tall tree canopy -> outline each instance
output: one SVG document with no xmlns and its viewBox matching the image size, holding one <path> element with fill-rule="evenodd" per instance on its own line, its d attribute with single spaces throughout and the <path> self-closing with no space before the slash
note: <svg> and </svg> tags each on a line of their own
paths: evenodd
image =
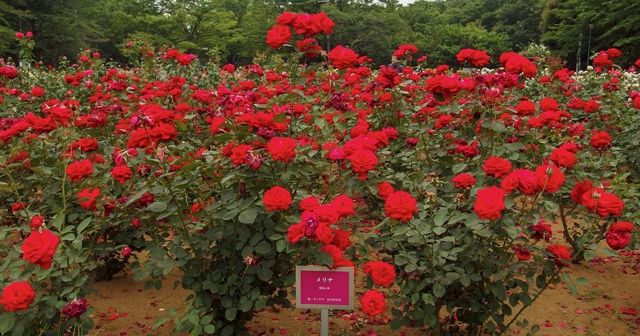
<svg viewBox="0 0 640 336">
<path fill-rule="evenodd" d="M 5 0 L 0 3 L 0 57 L 17 56 L 14 32 L 33 31 L 36 41 L 34 55 L 37 60 L 56 64 L 62 55 L 73 58 L 83 49 L 97 50 L 105 57 L 120 62 L 128 61 L 123 52 L 126 42 L 135 39 L 147 42 L 156 47 L 172 47 L 195 54 L 205 61 L 209 52 L 214 51 L 226 62 L 241 64 L 249 63 L 257 53 L 265 51 L 265 38 L 275 19 L 283 11 L 316 13 L 324 10 L 337 23 L 334 35 L 320 38 L 323 46 L 345 45 L 381 64 L 387 63 L 392 52 L 398 45 L 410 43 L 419 47 L 421 53 L 429 55 L 430 64 L 455 63 L 455 54 L 462 48 L 486 49 L 493 57 L 506 50 L 521 51 L 533 43 L 543 43 L 555 54 L 569 60 L 571 65 L 582 59 L 583 68 L 587 59 L 599 50 L 616 47 L 622 50 L 621 65 L 628 65 L 640 56 L 640 2 L 632 0 L 419 0 L 403 7 L 398 0 L 93 0 Z"/>
</svg>

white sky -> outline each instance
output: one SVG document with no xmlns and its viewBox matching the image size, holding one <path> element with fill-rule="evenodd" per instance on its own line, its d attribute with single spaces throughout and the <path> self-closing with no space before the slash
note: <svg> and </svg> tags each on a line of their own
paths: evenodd
<svg viewBox="0 0 640 336">
<path fill-rule="evenodd" d="M 416 1 L 414 0 L 400 0 L 399 3 L 405 5 L 410 4 Z"/>
</svg>

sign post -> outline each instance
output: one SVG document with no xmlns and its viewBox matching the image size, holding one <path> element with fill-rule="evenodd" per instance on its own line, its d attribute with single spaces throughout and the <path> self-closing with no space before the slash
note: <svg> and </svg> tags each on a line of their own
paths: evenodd
<svg viewBox="0 0 640 336">
<path fill-rule="evenodd" d="M 351 267 L 341 267 L 333 270 L 320 266 L 296 266 L 296 308 L 310 308 L 321 309 L 321 336 L 328 336 L 329 332 L 328 309 L 353 310 L 354 300 L 354 269 Z"/>
</svg>

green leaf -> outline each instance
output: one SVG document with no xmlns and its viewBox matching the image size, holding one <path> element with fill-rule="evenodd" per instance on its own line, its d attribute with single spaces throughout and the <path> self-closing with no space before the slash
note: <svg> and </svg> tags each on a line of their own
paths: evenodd
<svg viewBox="0 0 640 336">
<path fill-rule="evenodd" d="M 77 227 L 77 233 L 80 234 L 81 234 L 91 222 L 93 218 L 94 217 L 89 217 L 82 221 Z"/>
<path fill-rule="evenodd" d="M 168 317 L 161 317 L 161 318 L 157 320 L 154 324 L 152 328 L 155 329 L 156 329 L 171 319 Z"/>
<path fill-rule="evenodd" d="M 149 204 L 147 208 L 147 210 L 154 212 L 161 212 L 166 210 L 167 208 L 167 204 L 164 202 L 154 202 L 150 204 Z"/>
<path fill-rule="evenodd" d="M 233 321 L 235 318 L 237 314 L 237 309 L 233 307 L 232 307 L 225 310 L 225 318 L 229 321 Z"/>
<path fill-rule="evenodd" d="M 214 334 L 216 330 L 215 326 L 213 324 L 203 325 L 203 331 L 208 334 Z"/>
<path fill-rule="evenodd" d="M 0 333 L 4 335 L 7 332 L 14 326 L 16 319 L 15 315 L 9 312 L 5 312 L 1 314 L 0 315 Z"/>
<path fill-rule="evenodd" d="M 423 293 L 421 296 L 423 302 L 428 305 L 433 305 L 435 304 L 435 300 L 434 296 L 428 293 Z"/>
<path fill-rule="evenodd" d="M 441 226 L 448 220 L 449 216 L 449 210 L 445 208 L 440 208 L 436 213 L 434 219 L 434 225 L 438 227 L 439 226 Z"/>
<path fill-rule="evenodd" d="M 595 258 L 596 256 L 596 255 L 595 251 L 591 250 L 588 250 L 584 251 L 584 257 L 585 261 L 589 261 Z"/>
<path fill-rule="evenodd" d="M 263 281 L 267 282 L 271 280 L 273 276 L 273 272 L 268 268 L 262 267 L 258 272 L 258 277 Z"/>
<path fill-rule="evenodd" d="M 59 231 L 61 231 L 65 221 L 65 216 L 64 212 L 59 212 L 54 218 L 52 225 L 55 228 Z"/>
<path fill-rule="evenodd" d="M 455 174 L 457 174 L 461 172 L 466 168 L 467 164 L 463 163 L 461 163 L 454 165 L 452 168 L 452 172 Z"/>
<path fill-rule="evenodd" d="M 241 212 L 238 217 L 239 222 L 243 223 L 244 224 L 253 224 L 257 216 L 257 212 L 254 208 L 250 207 Z"/>
<path fill-rule="evenodd" d="M 255 251 L 260 254 L 265 255 L 270 253 L 272 249 L 271 245 L 265 241 L 261 241 L 263 242 L 258 243 L 255 248 Z"/>
<path fill-rule="evenodd" d="M 584 286 L 589 284 L 589 280 L 587 278 L 581 277 L 579 277 L 575 279 L 576 284 Z"/>
<path fill-rule="evenodd" d="M 126 206 L 130 205 L 141 198 L 140 197 L 150 190 L 149 189 L 149 188 L 143 188 L 143 189 L 136 193 L 136 194 L 129 198 L 125 204 L 125 206 Z"/>
<path fill-rule="evenodd" d="M 446 288 L 441 284 L 437 283 L 433 285 L 433 294 L 437 297 L 439 298 L 443 297 L 446 292 Z"/>
</svg>

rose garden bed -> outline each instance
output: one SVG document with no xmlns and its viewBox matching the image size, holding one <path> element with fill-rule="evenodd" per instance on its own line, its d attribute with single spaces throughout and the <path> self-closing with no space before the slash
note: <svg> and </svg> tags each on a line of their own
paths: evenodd
<svg viewBox="0 0 640 336">
<path fill-rule="evenodd" d="M 356 312 L 334 314 L 335 333 L 431 333 L 435 335 L 526 333 L 549 328 L 605 333 L 616 328 L 635 332 L 633 292 L 623 293 L 604 280 L 620 262 L 605 263 L 637 247 L 634 230 L 638 215 L 638 190 L 640 98 L 635 68 L 623 69 L 614 64 L 620 52 L 612 47 L 593 59 L 595 70 L 581 73 L 548 67 L 546 58 L 529 59 L 512 51 L 495 57 L 497 70 L 480 69 L 492 60 L 483 50 L 463 49 L 457 56 L 459 63 L 474 68 L 463 72 L 444 64 L 430 69 L 413 45 L 401 45 L 395 53 L 406 65 L 403 71 L 371 67 L 369 59 L 341 45 L 324 52 L 313 36 L 332 33 L 333 23 L 325 14 L 282 14 L 266 36 L 272 50 L 245 67 L 199 62 L 193 55 L 174 49 L 156 49 L 141 40 L 127 43 L 132 66 L 122 68 L 104 61 L 97 52 L 84 51 L 76 64 L 63 63 L 58 69 L 39 66 L 30 59 L 33 36 L 20 35 L 22 67 L 4 61 L 0 66 L 0 226 L 2 283 L 0 333 L 49 335 L 141 332 L 156 324 L 169 333 L 233 335 L 244 333 L 308 333 L 313 312 L 289 311 L 296 264 L 354 268 L 358 275 Z M 579 288 L 586 294 L 606 290 L 603 306 L 573 305 Z M 617 317 L 606 325 L 583 320 L 597 315 Z M 115 276 L 125 267 L 128 275 L 110 282 L 93 282 Z M 113 302 L 120 295 L 140 300 L 126 304 Z M 599 263 L 605 273 L 589 271 Z M 616 274 L 616 281 L 633 276 Z"/>
</svg>

